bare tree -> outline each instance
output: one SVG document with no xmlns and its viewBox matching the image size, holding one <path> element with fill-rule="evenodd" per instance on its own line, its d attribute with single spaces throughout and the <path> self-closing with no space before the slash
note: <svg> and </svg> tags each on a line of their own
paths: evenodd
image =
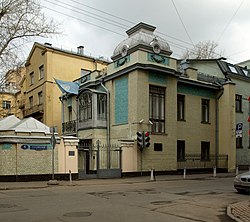
<svg viewBox="0 0 250 222">
<path fill-rule="evenodd" d="M 218 45 L 216 42 L 212 41 L 208 40 L 210 41 L 204 41 L 197 43 L 194 47 L 194 49 L 187 49 L 185 53 L 183 54 L 183 58 L 186 59 L 212 59 L 217 58 L 222 56 L 222 52 L 218 53 L 217 54 L 216 50 L 218 46 Z"/>
<path fill-rule="evenodd" d="M 34 37 L 48 37 L 59 33 L 58 31 L 59 25 L 56 21 L 45 16 L 46 15 L 42 12 L 42 8 L 40 4 L 37 0 L 0 0 L 0 62 L 0 76 L 4 77 L 2 76 L 9 70 L 18 67 L 23 64 L 23 60 L 20 56 L 20 52 L 25 44 L 26 43 L 34 39 Z"/>
</svg>

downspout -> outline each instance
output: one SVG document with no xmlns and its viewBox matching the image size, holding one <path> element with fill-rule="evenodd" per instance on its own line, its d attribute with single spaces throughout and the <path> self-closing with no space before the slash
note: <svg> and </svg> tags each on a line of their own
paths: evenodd
<svg viewBox="0 0 250 222">
<path fill-rule="evenodd" d="M 215 138 L 216 142 L 215 147 L 215 167 L 218 168 L 218 161 L 219 145 L 219 107 L 218 102 L 219 104 L 219 99 L 220 99 L 224 92 L 224 90 L 223 85 L 222 87 L 220 83 L 219 86 L 220 84 L 220 93 L 216 98 L 216 134 Z"/>
<path fill-rule="evenodd" d="M 107 128 L 106 132 L 107 142 L 108 155 L 107 156 L 107 168 L 110 169 L 110 91 L 105 87 L 103 83 L 104 81 L 102 78 L 101 85 L 105 90 L 107 94 Z"/>
</svg>

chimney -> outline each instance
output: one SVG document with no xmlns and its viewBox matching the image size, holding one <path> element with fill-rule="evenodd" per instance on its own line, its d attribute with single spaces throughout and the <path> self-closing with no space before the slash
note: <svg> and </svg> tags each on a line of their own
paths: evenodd
<svg viewBox="0 0 250 222">
<path fill-rule="evenodd" d="M 78 46 L 77 49 L 77 54 L 84 55 L 84 46 Z"/>
<path fill-rule="evenodd" d="M 44 45 L 46 46 L 50 46 L 51 48 L 52 44 L 51 43 L 45 42 Z"/>
</svg>

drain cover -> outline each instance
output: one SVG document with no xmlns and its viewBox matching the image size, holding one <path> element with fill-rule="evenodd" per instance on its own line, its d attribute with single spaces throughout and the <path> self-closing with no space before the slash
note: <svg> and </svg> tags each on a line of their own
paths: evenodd
<svg viewBox="0 0 250 222">
<path fill-rule="evenodd" d="M 67 213 L 62 216 L 69 217 L 86 217 L 91 216 L 92 213 L 90 212 L 69 212 L 71 213 Z"/>
</svg>

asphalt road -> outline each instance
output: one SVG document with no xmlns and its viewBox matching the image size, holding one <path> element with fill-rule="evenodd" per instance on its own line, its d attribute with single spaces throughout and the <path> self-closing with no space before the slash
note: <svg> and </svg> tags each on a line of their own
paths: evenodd
<svg viewBox="0 0 250 222">
<path fill-rule="evenodd" d="M 0 191 L 0 222 L 6 222 L 10 221 L 17 222 L 76 222 L 80 221 L 123 222 L 152 222 L 174 222 L 209 221 L 214 222 L 218 221 L 225 222 L 233 221 L 226 215 L 226 209 L 229 204 L 249 199 L 248 195 L 239 194 L 233 189 L 232 178 L 209 178 L 205 179 L 166 181 L 137 182 L 102 185 L 94 184 L 82 186 L 59 186 L 44 188 L 24 190 L 12 190 Z"/>
</svg>

